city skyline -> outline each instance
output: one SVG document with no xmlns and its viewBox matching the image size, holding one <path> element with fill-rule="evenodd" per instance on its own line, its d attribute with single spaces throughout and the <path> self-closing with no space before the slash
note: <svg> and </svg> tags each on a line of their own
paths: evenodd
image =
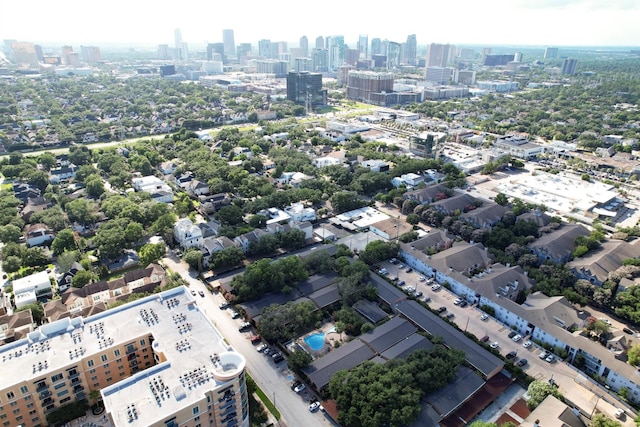
<svg viewBox="0 0 640 427">
<path fill-rule="evenodd" d="M 502 45 L 559 46 L 639 46 L 640 27 L 636 24 L 640 15 L 640 4 L 632 0 L 609 2 L 602 0 L 493 0 L 489 4 L 472 0 L 459 0 L 454 10 L 442 3 L 428 4 L 411 2 L 394 11 L 392 6 L 381 16 L 379 8 L 363 7 L 358 2 L 348 3 L 327 0 L 306 19 L 291 19 L 291 10 L 299 10 L 288 0 L 268 4 L 251 0 L 241 8 L 252 13 L 242 13 L 234 3 L 200 3 L 188 9 L 172 8 L 170 12 L 160 7 L 150 7 L 148 2 L 127 2 L 115 0 L 98 12 L 99 18 L 94 20 L 80 0 L 67 0 L 64 8 L 58 3 L 41 0 L 34 0 L 28 13 L 18 2 L 3 4 L 0 20 L 0 39 L 13 39 L 46 45 L 55 43 L 148 46 L 174 43 L 174 29 L 180 29 L 184 43 L 197 46 L 223 41 L 223 29 L 233 29 L 236 44 L 245 43 L 257 44 L 258 40 L 297 42 L 303 35 L 314 41 L 317 36 L 343 35 L 348 46 L 355 48 L 360 34 L 368 34 L 369 39 L 377 37 L 403 43 L 409 34 L 416 34 L 419 46 L 434 43 Z M 425 19 L 411 19 L 415 25 L 407 23 L 416 11 L 421 11 Z M 204 21 L 202 17 L 211 17 L 210 22 Z M 287 25 L 276 25 L 278 21 Z"/>
</svg>

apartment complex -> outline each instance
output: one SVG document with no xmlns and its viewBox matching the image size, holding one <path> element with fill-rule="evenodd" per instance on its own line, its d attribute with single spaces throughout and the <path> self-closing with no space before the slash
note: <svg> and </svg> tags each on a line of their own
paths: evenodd
<svg viewBox="0 0 640 427">
<path fill-rule="evenodd" d="M 394 75 L 391 73 L 381 73 L 366 71 L 349 71 L 348 75 L 347 94 L 347 98 L 364 102 L 370 102 L 372 93 L 393 92 Z"/>
<path fill-rule="evenodd" d="M 0 347 L 3 373 L 0 383 L 0 424 L 4 427 L 22 425 L 47 426 L 46 416 L 68 403 L 86 399 L 91 390 L 100 390 L 109 420 L 115 426 L 190 426 L 249 426 L 248 405 L 244 373 L 245 358 L 226 344 L 220 333 L 198 307 L 186 288 L 180 287 L 147 297 L 87 318 L 65 318 L 42 326 L 23 339 Z"/>
</svg>

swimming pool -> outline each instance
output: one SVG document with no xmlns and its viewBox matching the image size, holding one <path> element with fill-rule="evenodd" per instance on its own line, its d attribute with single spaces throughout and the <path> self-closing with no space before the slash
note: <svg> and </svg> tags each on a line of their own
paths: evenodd
<svg viewBox="0 0 640 427">
<path fill-rule="evenodd" d="M 324 345 L 324 339 L 325 335 L 324 331 L 319 333 L 313 334 L 308 336 L 304 338 L 304 342 L 314 351 L 318 351 L 322 349 Z"/>
</svg>

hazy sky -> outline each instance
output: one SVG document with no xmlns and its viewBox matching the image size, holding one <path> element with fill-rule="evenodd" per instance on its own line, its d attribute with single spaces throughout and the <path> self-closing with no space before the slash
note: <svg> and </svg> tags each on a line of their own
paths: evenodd
<svg viewBox="0 0 640 427">
<path fill-rule="evenodd" d="M 302 35 L 306 35 L 312 47 L 317 36 L 344 35 L 347 43 L 354 48 L 359 33 L 403 43 L 408 34 L 417 34 L 418 44 L 441 43 L 487 45 L 598 46 L 640 46 L 640 0 L 457 0 L 445 1 L 409 0 L 396 2 L 383 0 L 271 0 L 214 0 L 168 1 L 128 0 L 89 1 L 85 0 L 32 0 L 28 1 L 0 0 L 0 39 L 14 39 L 44 44 L 63 43 L 72 45 L 118 43 L 137 45 L 174 44 L 174 28 L 181 28 L 183 41 L 195 45 L 222 41 L 222 28 L 234 29 L 236 44 L 247 41 L 255 45 L 260 38 L 288 42 L 294 47 Z"/>
</svg>

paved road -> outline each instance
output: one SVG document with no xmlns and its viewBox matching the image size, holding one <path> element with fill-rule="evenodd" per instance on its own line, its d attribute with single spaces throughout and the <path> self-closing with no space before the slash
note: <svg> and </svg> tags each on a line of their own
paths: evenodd
<svg viewBox="0 0 640 427">
<path fill-rule="evenodd" d="M 247 361 L 247 370 L 259 386 L 274 403 L 282 415 L 280 426 L 290 426 L 321 427 L 334 425 L 321 412 L 311 413 L 307 410 L 309 403 L 304 400 L 310 398 L 310 394 L 299 395 L 290 390 L 291 374 L 286 367 L 286 362 L 282 362 L 276 366 L 271 359 L 256 351 L 249 339 L 249 333 L 242 333 L 237 330 L 242 320 L 231 318 L 230 310 L 220 310 L 219 306 L 223 299 L 221 295 L 212 295 L 201 281 L 196 278 L 194 273 L 190 272 L 187 265 L 171 255 L 162 260 L 169 269 L 180 274 L 190 285 L 191 290 L 205 292 L 205 297 L 196 296 L 197 304 L 211 320 L 226 339 L 237 351 L 244 355 Z"/>
</svg>

